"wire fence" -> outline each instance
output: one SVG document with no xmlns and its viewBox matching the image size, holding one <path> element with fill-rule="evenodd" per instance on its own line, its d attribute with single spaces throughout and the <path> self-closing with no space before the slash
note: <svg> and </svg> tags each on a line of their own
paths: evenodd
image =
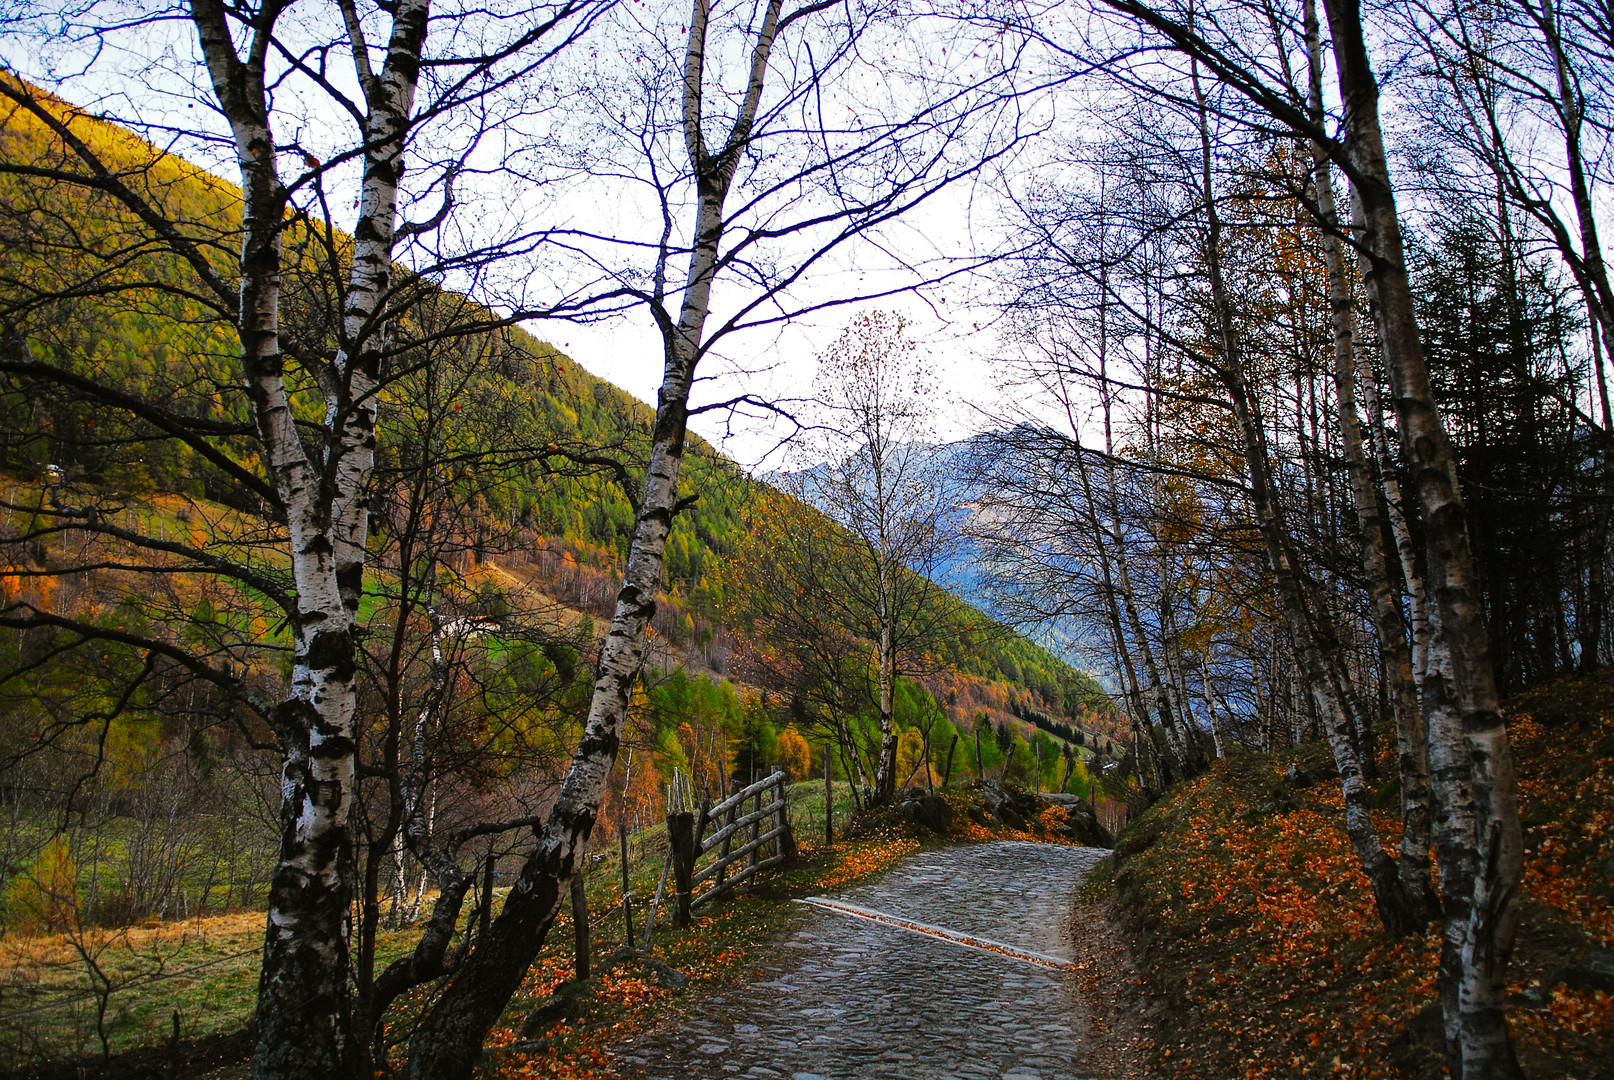
<svg viewBox="0 0 1614 1080">
<path fill-rule="evenodd" d="M 20 1070 L 43 1063 L 66 1061 L 164 1043 L 172 1038 L 176 1015 L 184 1038 L 233 1032 L 248 1021 L 262 946 L 237 949 L 178 967 L 170 967 L 179 948 L 167 954 L 151 949 L 118 948 L 101 943 L 96 950 L 71 958 L 41 960 L 13 966 L 10 985 L 0 986 L 0 1070 Z M 179 944 L 197 947 L 195 940 Z"/>
</svg>

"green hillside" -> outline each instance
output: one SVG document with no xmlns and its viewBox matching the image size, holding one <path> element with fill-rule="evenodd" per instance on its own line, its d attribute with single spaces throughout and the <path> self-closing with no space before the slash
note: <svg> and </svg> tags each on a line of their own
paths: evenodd
<svg viewBox="0 0 1614 1080">
<path fill-rule="evenodd" d="M 468 463 L 454 479 L 459 521 L 473 559 L 529 561 L 540 548 L 555 558 L 534 563 L 538 579 L 553 578 L 551 561 L 591 587 L 550 580 L 556 599 L 600 616 L 609 613 L 609 593 L 598 586 L 625 553 L 634 516 L 628 495 L 603 458 L 619 461 L 631 478 L 642 455 L 653 410 L 515 325 L 458 333 L 399 356 L 414 366 L 386 388 L 378 452 L 378 487 L 404 482 L 428 442 L 461 452 Z M 35 358 L 138 393 L 178 413 L 247 429 L 250 413 L 237 376 L 233 328 L 175 255 L 154 251 L 140 221 L 111 197 L 14 174 L 0 176 L 0 298 L 7 299 L 10 341 L 25 340 Z M 128 499 L 147 499 L 165 493 L 214 502 L 251 516 L 258 503 L 234 478 L 181 443 L 79 394 L 13 378 L 0 385 L 0 472 L 37 484 L 53 466 L 65 486 Z M 667 555 L 669 605 L 657 628 L 677 646 L 700 646 L 723 634 L 720 564 L 741 527 L 741 512 L 758 486 L 734 464 L 694 437 L 683 486 L 696 500 L 676 519 Z M 236 244 L 237 190 L 127 131 L 57 103 L 56 113 L 133 187 L 191 230 L 189 234 L 222 276 L 230 275 Z M 1066 715 L 1098 695 L 1095 684 L 1025 638 L 1000 632 L 946 660 L 963 673 L 1029 690 L 1041 709 Z M 281 319 L 292 348 L 330 349 L 334 305 L 320 267 L 341 258 L 347 237 L 313 220 L 300 220 L 288 227 L 286 247 L 292 265 Z M 60 139 L 35 118 L 14 109 L 0 113 L 0 151 L 9 162 L 47 168 L 74 163 Z M 446 327 L 495 322 L 492 313 L 462 297 L 418 281 L 408 328 L 428 343 Z M 250 440 L 243 434 L 236 458 L 253 466 Z M 959 619 L 973 623 L 985 617 L 960 604 Z M 398 525 L 378 513 L 378 532 Z M 59 286 L 62 295 L 28 299 Z M 312 393 L 293 406 L 313 409 Z"/>
</svg>

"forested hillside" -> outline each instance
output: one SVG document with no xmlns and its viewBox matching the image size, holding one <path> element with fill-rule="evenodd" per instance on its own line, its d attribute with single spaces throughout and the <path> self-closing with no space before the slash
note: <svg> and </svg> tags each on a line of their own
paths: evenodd
<svg viewBox="0 0 1614 1080">
<path fill-rule="evenodd" d="M 212 301 L 193 295 L 184 265 L 140 253 L 137 217 L 112 201 L 13 173 L 0 177 L 12 232 L 0 250 L 0 281 L 31 283 L 33 302 L 13 307 L 0 408 L 0 473 L 7 524 L 5 603 L 16 621 L 0 645 L 8 672 L 4 745 L 24 813 L 13 830 L 6 888 L 25 896 L 42 858 L 97 865 L 74 890 L 73 916 L 101 923 L 258 904 L 272 859 L 265 770 L 253 762 L 275 721 L 243 714 L 219 689 L 213 670 L 180 658 L 186 645 L 268 697 L 292 673 L 292 637 L 275 595 L 291 591 L 292 564 L 281 551 L 284 521 L 257 483 L 249 409 Z M 362 642 L 359 696 L 378 755 L 396 738 L 417 739 L 423 799 L 454 798 L 422 830 L 543 801 L 582 719 L 590 670 L 615 607 L 654 411 L 494 313 L 397 270 L 412 290 L 402 319 L 420 341 L 384 361 L 397 369 L 381 389 L 367 542 L 373 558 L 356 611 Z M 724 568 L 752 539 L 762 487 L 697 437 L 691 436 L 648 664 L 605 813 L 609 825 L 656 821 L 675 771 L 710 792 L 779 763 L 802 775 L 820 758 L 826 718 L 804 709 L 797 688 L 758 665 L 739 616 L 751 584 Z M 983 768 L 1054 786 L 1089 783 L 1067 726 L 1057 741 L 1020 717 L 1054 715 L 1108 732 L 1114 719 L 1098 686 L 1051 655 L 942 593 L 938 615 L 953 630 L 934 636 L 933 657 L 899 693 L 903 778 L 926 761 L 939 777 L 953 732 L 985 731 L 983 753 L 954 753 L 959 777 Z M 10 105 L 0 129 L 8 159 L 60 168 L 72 139 L 142 186 L 221 268 L 240 228 L 238 192 L 131 134 L 41 95 L 43 114 Z M 280 316 L 300 349 L 317 349 L 329 314 L 319 262 L 346 259 L 350 238 L 303 219 L 287 229 L 293 263 Z M 390 864 L 398 822 L 360 810 L 375 897 L 416 912 L 424 899 L 413 857 Z M 166 851 L 145 881 L 121 837 L 132 830 Z M 7 919 L 56 926 L 67 916 L 17 902 Z M 48 816 L 72 808 L 88 827 L 53 839 Z M 299 418 L 320 415 L 305 385 L 290 395 Z M 78 647 L 85 624 L 108 635 L 96 656 Z M 221 842 L 237 854 L 202 871 L 202 852 Z M 89 519 L 99 534 L 70 542 L 63 523 Z M 174 436 L 176 416 L 220 441 Z M 149 545 L 138 566 L 120 546 L 135 536 Z M 31 366 L 51 364 L 69 377 L 41 384 Z M 129 249 L 130 264 L 107 268 L 107 251 Z M 73 685 L 71 694 L 49 703 L 41 688 Z M 45 228 L 27 211 L 51 204 Z M 849 699 L 853 725 L 871 722 Z"/>
<path fill-rule="evenodd" d="M 568 603 L 592 609 L 609 599 L 569 579 L 572 563 L 613 568 L 626 555 L 634 515 L 629 491 L 615 481 L 642 462 L 653 410 L 526 332 L 460 297 L 425 287 L 417 308 L 430 308 L 440 323 L 469 322 L 454 346 L 462 357 L 451 372 L 389 385 L 381 398 L 388 409 L 452 409 L 453 416 L 433 416 L 432 436 L 458 449 L 469 494 L 459 523 L 473 557 L 562 552 L 567 571 L 546 567 L 545 573 Z M 157 397 L 177 412 L 221 423 L 243 423 L 227 364 L 204 306 L 180 294 L 136 311 L 108 301 L 120 288 L 107 274 L 85 295 L 53 298 L 52 320 L 37 315 L 26 345 L 41 363 L 59 357 L 79 365 L 85 377 L 104 377 Z M 6 438 L 0 442 L 0 469 L 19 481 L 140 499 L 158 493 L 212 500 L 249 512 L 259 508 L 230 477 L 181 439 L 142 440 L 138 419 L 110 429 L 91 397 L 48 387 L 44 394 L 13 392 L 0 399 Z M 743 529 L 741 514 L 758 485 L 697 436 L 691 436 L 690 501 L 675 518 L 666 553 L 668 590 L 678 611 L 662 630 L 682 645 L 692 636 L 706 642 L 721 630 L 724 578 L 715 564 L 732 550 Z M 84 117 L 55 101 L 57 115 L 73 117 L 72 131 L 112 166 L 140 176 L 183 224 L 211 233 L 209 247 L 222 250 L 238 227 L 236 189 L 116 127 Z M 132 224 L 70 198 L 59 209 L 64 236 L 16 235 L 0 252 L 0 272 L 13 281 L 72 276 L 74 259 L 88 267 L 102 247 L 122 242 Z M 1098 691 L 1045 651 L 1012 634 L 993 634 L 988 647 L 946 657 L 961 672 L 1033 690 L 1046 708 L 1071 711 Z M 58 151 L 38 120 L 13 108 L 1 133 L 8 155 L 45 159 Z M 379 429 L 378 470 L 395 476 L 410 469 L 410 439 L 421 431 L 406 422 Z M 22 207 L 60 193 L 7 176 L 7 197 Z M 293 324 L 317 322 L 316 282 L 295 282 L 290 293 L 311 307 L 285 316 Z M 337 232 L 316 239 L 310 226 L 292 245 L 314 259 L 321 244 L 339 252 L 348 241 Z M 195 353 L 220 353 L 218 370 L 197 372 L 189 359 Z M 495 474 L 487 482 L 474 483 L 477 464 Z"/>
</svg>

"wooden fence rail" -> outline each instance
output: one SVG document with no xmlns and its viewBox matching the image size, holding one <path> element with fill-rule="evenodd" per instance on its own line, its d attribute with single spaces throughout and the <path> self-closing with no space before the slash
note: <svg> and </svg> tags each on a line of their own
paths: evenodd
<svg viewBox="0 0 1614 1080">
<path fill-rule="evenodd" d="M 795 844 L 788 815 L 787 776 L 781 769 L 736 792 L 714 805 L 702 805 L 698 816 L 685 811 L 667 814 L 669 843 L 668 862 L 676 884 L 675 925 L 688 925 L 691 910 L 730 892 L 763 871 L 783 863 L 795 855 Z M 697 866 L 703 856 L 715 853 L 715 857 L 704 866 Z"/>
<path fill-rule="evenodd" d="M 794 854 L 794 842 L 788 817 L 787 778 L 782 770 L 775 770 L 772 774 L 734 793 L 709 809 L 703 808 L 696 839 L 696 858 L 716 851 L 716 859 L 692 875 L 692 884 L 711 883 L 702 893 L 692 898 L 691 907 L 699 906 L 731 892 L 763 871 L 781 864 Z M 716 824 L 716 828 L 710 837 L 703 836 L 706 826 Z M 730 876 L 730 869 L 745 860 L 745 866 Z M 768 817 L 774 820 L 765 831 L 761 825 Z M 745 829 L 744 843 L 735 843 Z M 749 813 L 744 809 L 748 800 L 752 804 Z M 771 852 L 763 853 L 771 844 Z"/>
</svg>

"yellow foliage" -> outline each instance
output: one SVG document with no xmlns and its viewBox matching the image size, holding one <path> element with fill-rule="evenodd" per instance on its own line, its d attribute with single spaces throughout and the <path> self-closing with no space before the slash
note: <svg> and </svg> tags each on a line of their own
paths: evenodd
<svg viewBox="0 0 1614 1080">
<path fill-rule="evenodd" d="M 812 765 L 811 751 L 805 739 L 794 727 L 790 726 L 780 733 L 777 740 L 777 764 L 785 770 L 793 780 L 801 780 L 809 775 Z"/>
<path fill-rule="evenodd" d="M 923 758 L 925 749 L 922 735 L 915 729 L 909 729 L 899 732 L 897 752 L 897 779 L 900 784 L 918 769 Z M 923 782 L 924 774 L 918 774 L 915 779 Z"/>
<path fill-rule="evenodd" d="M 78 874 L 65 838 L 58 836 L 49 843 L 29 870 L 17 876 L 6 891 L 5 921 L 9 929 L 28 931 L 59 930 L 73 927 L 78 907 Z"/>
</svg>

